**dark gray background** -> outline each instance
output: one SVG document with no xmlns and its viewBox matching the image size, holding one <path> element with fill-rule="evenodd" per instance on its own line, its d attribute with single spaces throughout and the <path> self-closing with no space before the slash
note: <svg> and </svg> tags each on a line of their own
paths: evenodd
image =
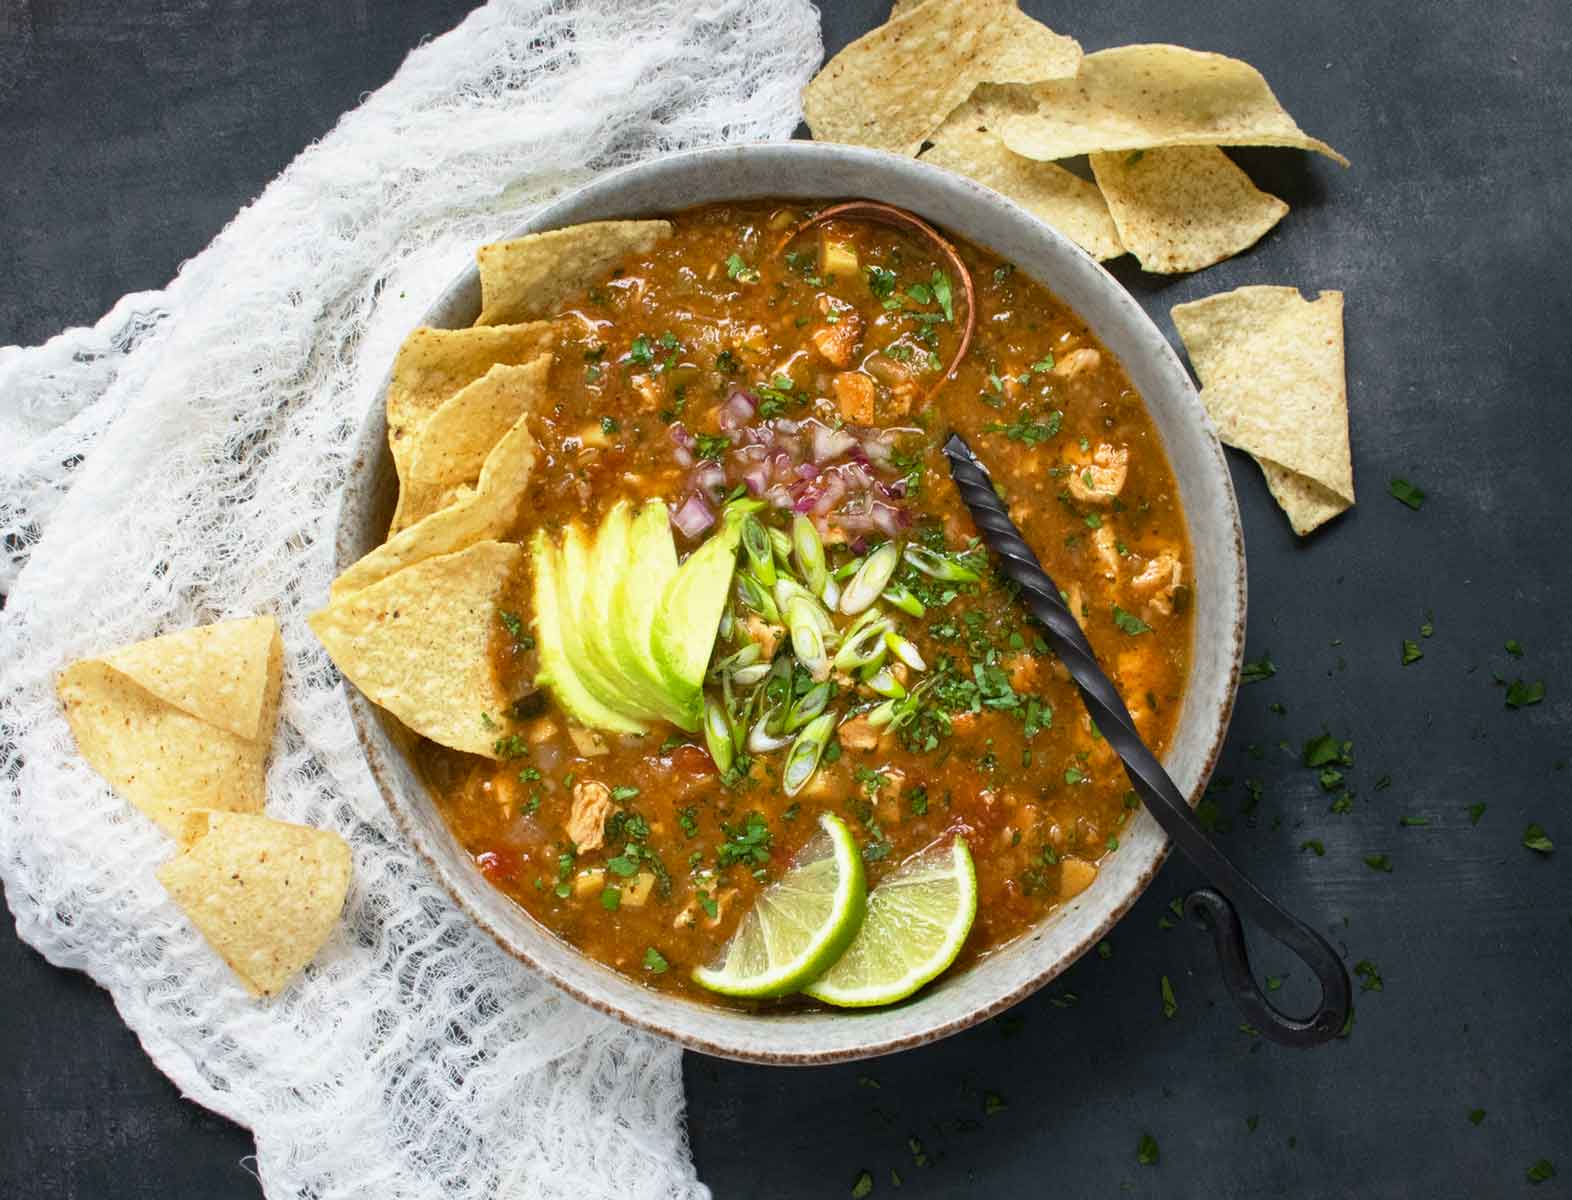
<svg viewBox="0 0 1572 1200">
<path fill-rule="evenodd" d="M 1249 460 L 1231 455 L 1250 550 L 1250 656 L 1270 650 L 1279 675 L 1242 691 L 1216 795 L 1228 849 L 1258 879 L 1381 973 L 1384 989 L 1360 993 L 1352 1036 L 1317 1052 L 1290 1052 L 1246 1036 L 1219 985 L 1209 945 L 1196 927 L 1160 928 L 1168 901 L 1198 883 L 1186 864 L 1173 861 L 1112 937 L 1113 958 L 1090 957 L 1007 1017 L 937 1046 L 865 1065 L 787 1072 L 687 1058 L 690 1125 L 701 1176 L 723 1197 L 845 1196 L 861 1168 L 912 1196 L 1480 1197 L 1572 1195 L 1572 778 L 1567 769 L 1572 659 L 1555 593 L 1571 584 L 1564 485 L 1572 436 L 1572 234 L 1566 142 L 1572 123 L 1572 16 L 1563 0 L 1488 5 L 1119 1 L 1026 7 L 1094 48 L 1163 40 L 1239 55 L 1261 68 L 1300 123 L 1349 155 L 1351 171 L 1291 151 L 1243 150 L 1235 158 L 1295 211 L 1252 252 L 1196 276 L 1171 280 L 1115 269 L 1167 331 L 1171 304 L 1251 282 L 1342 289 L 1347 295 L 1348 373 L 1359 506 L 1317 536 L 1297 542 Z M 159 286 L 308 142 L 391 74 L 409 47 L 453 25 L 467 5 L 451 0 L 385 5 L 287 0 L 0 0 L 0 342 L 37 342 L 66 325 L 93 321 L 124 291 Z M 0 948 L 0 1197 L 254 1197 L 248 1134 L 178 1098 L 91 983 L 47 966 L 5 928 Z M 1314 777 L 1284 751 L 1325 728 L 1355 741 L 1355 811 L 1334 816 Z M 884 17 L 884 1 L 825 5 L 830 53 Z M 1548 682 L 1544 704 L 1508 711 L 1495 672 Z M 1429 491 L 1423 511 L 1411 513 L 1384 493 L 1395 474 Z M 1261 968 L 1289 974 L 1281 995 L 1306 1001 L 1304 972 L 1266 951 Z M 1415 638 L 1428 610 L 1435 618 L 1421 663 L 1399 666 L 1401 639 Z M 1531 820 L 1560 844 L 1548 858 L 1520 845 Z M 1560 1174 L 1535 1188 L 1524 1169 L 1547 1156 Z M 1141 1133 L 1159 1141 L 1161 1164 L 1137 1165 Z M 1170 976 L 1180 1009 L 1165 1020 L 1158 986 Z M 1262 781 L 1260 808 L 1245 813 L 1247 778 Z M 1365 866 L 1368 854 L 1389 855 L 1390 875 Z M 1510 637 L 1528 649 L 1520 662 L 1502 651 Z"/>
</svg>

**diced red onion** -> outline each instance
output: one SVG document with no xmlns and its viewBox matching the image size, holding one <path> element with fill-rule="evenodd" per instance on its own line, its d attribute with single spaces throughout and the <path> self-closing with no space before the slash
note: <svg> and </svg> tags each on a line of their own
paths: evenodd
<svg viewBox="0 0 1572 1200">
<path fill-rule="evenodd" d="M 690 496 L 672 514 L 671 519 L 673 526 L 688 539 L 697 538 L 714 524 L 715 516 L 709 505 L 702 496 L 695 494 Z"/>
<path fill-rule="evenodd" d="M 783 509 L 792 509 L 794 505 L 793 497 L 788 489 L 782 485 L 778 484 L 767 489 L 764 495 L 765 499 L 774 506 Z"/>
<path fill-rule="evenodd" d="M 739 387 L 733 387 L 724 402 L 717 411 L 717 424 L 722 431 L 729 432 L 744 426 L 754 417 L 757 407 L 757 401 L 749 392 Z"/>
<path fill-rule="evenodd" d="M 752 495 L 757 497 L 764 494 L 769 485 L 769 474 L 767 468 L 761 464 L 750 467 L 743 472 L 742 479 Z"/>
<path fill-rule="evenodd" d="M 693 450 L 697 444 L 693 434 L 679 421 L 671 425 L 669 429 L 669 435 L 674 444 L 683 449 Z"/>
<path fill-rule="evenodd" d="M 691 467 L 695 460 L 693 454 L 686 449 L 679 446 L 673 449 L 673 456 L 674 460 L 680 467 L 685 468 Z"/>
<path fill-rule="evenodd" d="M 909 518 L 905 511 L 876 500 L 870 507 L 869 515 L 875 526 L 882 532 L 891 537 L 897 536 L 909 523 Z"/>
<path fill-rule="evenodd" d="M 795 475 L 802 480 L 813 480 L 819 475 L 820 471 L 819 467 L 811 463 L 803 463 L 795 466 Z"/>
<path fill-rule="evenodd" d="M 711 461 L 705 461 L 693 473 L 693 482 L 696 487 L 706 490 L 724 490 L 726 485 L 726 474 L 724 468 L 718 463 Z"/>
<path fill-rule="evenodd" d="M 819 422 L 812 422 L 812 444 L 811 459 L 821 465 L 841 456 L 857 444 L 857 438 L 841 430 L 833 430 Z"/>
</svg>

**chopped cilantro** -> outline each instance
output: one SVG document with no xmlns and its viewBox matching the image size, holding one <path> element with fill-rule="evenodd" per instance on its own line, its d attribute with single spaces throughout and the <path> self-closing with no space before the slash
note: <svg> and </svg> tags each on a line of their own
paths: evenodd
<svg viewBox="0 0 1572 1200">
<path fill-rule="evenodd" d="M 600 424 L 603 434 L 609 436 L 619 432 L 621 428 L 620 423 L 614 418 L 608 415 L 601 418 Z"/>
<path fill-rule="evenodd" d="M 1158 1164 L 1160 1157 L 1159 1146 L 1155 1139 L 1148 1133 L 1143 1133 L 1140 1138 L 1137 1149 L 1137 1161 L 1140 1165 L 1149 1166 Z"/>
<path fill-rule="evenodd" d="M 1174 991 L 1169 977 L 1165 974 L 1161 976 L 1160 987 L 1163 1014 L 1165 1018 L 1170 1019 L 1176 1015 L 1178 1007 Z"/>
<path fill-rule="evenodd" d="M 1470 805 L 1467 810 L 1471 820 L 1471 824 L 1476 826 L 1487 809 L 1487 804 L 1484 802 L 1477 802 Z"/>
<path fill-rule="evenodd" d="M 1369 960 L 1362 960 L 1354 966 L 1354 972 L 1360 979 L 1361 991 L 1383 991 L 1383 980 L 1376 965 Z"/>
<path fill-rule="evenodd" d="M 1246 1118 L 1247 1131 L 1251 1133 L 1255 1132 L 1258 1126 L 1259 1120 L 1258 1115 L 1252 1114 Z"/>
<path fill-rule="evenodd" d="M 1476 1126 L 1480 1125 L 1487 1115 L 1486 1110 L 1481 1108 L 1471 1109 L 1467 1116 L 1470 1123 Z"/>
<path fill-rule="evenodd" d="M 503 759 L 513 759 L 527 756 L 529 752 L 528 745 L 519 734 L 511 734 L 495 740 L 493 748 L 497 757 Z"/>
<path fill-rule="evenodd" d="M 727 375 L 736 373 L 738 366 L 734 352 L 728 348 L 717 354 L 714 364 L 715 370 Z"/>
<path fill-rule="evenodd" d="M 1315 768 L 1335 764 L 1343 766 L 1352 766 L 1352 742 L 1339 743 L 1327 732 L 1306 741 L 1303 750 L 1303 761 L 1305 766 Z"/>
<path fill-rule="evenodd" d="M 1402 643 L 1401 660 L 1401 665 L 1406 666 L 1421 660 L 1424 656 L 1417 642 L 1405 638 Z"/>
<path fill-rule="evenodd" d="M 696 435 L 696 454 L 699 459 L 704 460 L 720 461 L 722 457 L 731 446 L 731 442 L 728 436 L 723 434 L 712 435 L 700 433 Z"/>
<path fill-rule="evenodd" d="M 611 797 L 614 802 L 620 804 L 639 795 L 640 789 L 635 786 L 624 785 L 615 787 L 611 790 Z"/>
<path fill-rule="evenodd" d="M 1521 643 L 1515 639 L 1510 639 L 1505 642 L 1505 648 L 1506 652 L 1514 657 L 1522 657 L 1524 653 L 1524 649 Z"/>
<path fill-rule="evenodd" d="M 946 321 L 954 323 L 954 316 L 951 283 L 947 275 L 943 271 L 935 270 L 931 277 L 931 286 L 933 295 L 944 314 Z"/>
<path fill-rule="evenodd" d="M 759 272 L 748 265 L 738 253 L 733 252 L 726 260 L 727 275 L 732 280 L 744 283 L 754 283 L 759 281 Z"/>
<path fill-rule="evenodd" d="M 1544 699 L 1546 689 L 1543 681 L 1526 682 L 1520 679 L 1513 681 L 1506 689 L 1505 702 L 1507 707 L 1517 709 L 1537 704 Z"/>
<path fill-rule="evenodd" d="M 1419 510 L 1424 502 L 1427 495 L 1423 490 L 1403 479 L 1394 477 L 1389 481 L 1388 490 L 1389 494 L 1413 510 Z"/>
<path fill-rule="evenodd" d="M 1263 681 L 1275 675 L 1277 671 L 1275 663 L 1271 660 L 1269 650 L 1258 660 L 1244 663 L 1241 670 L 1241 684 L 1248 684 Z"/>
<path fill-rule="evenodd" d="M 1386 854 L 1376 854 L 1374 855 L 1366 855 L 1363 860 L 1367 866 L 1374 870 L 1389 873 L 1393 870 L 1392 862 Z"/>
<path fill-rule="evenodd" d="M 998 1092 L 986 1091 L 983 1097 L 983 1110 L 985 1115 L 995 1115 L 1008 1109 L 1008 1104 Z"/>
<path fill-rule="evenodd" d="M 599 896 L 602 907 L 607 911 L 612 912 L 619 910 L 621 899 L 621 889 L 614 885 L 606 885 Z"/>
<path fill-rule="evenodd" d="M 1407 827 L 1420 827 L 1429 825 L 1429 818 L 1421 816 L 1404 815 L 1400 819 L 1400 825 Z"/>
<path fill-rule="evenodd" d="M 1100 958 L 1104 960 L 1110 960 L 1113 956 L 1113 948 L 1110 942 L 1105 939 L 1098 943 L 1096 949 Z"/>
<path fill-rule="evenodd" d="M 1054 355 L 1050 352 L 1046 352 L 1040 360 L 1031 364 L 1029 370 L 1036 373 L 1044 373 L 1052 370 L 1055 364 Z"/>
<path fill-rule="evenodd" d="M 894 293 L 896 282 L 896 275 L 894 271 L 875 265 L 871 265 L 865 268 L 869 289 L 875 298 L 882 299 L 890 297 Z"/>
<path fill-rule="evenodd" d="M 1308 839 L 1301 843 L 1300 848 L 1302 852 L 1307 850 L 1313 852 L 1317 857 L 1325 855 L 1325 848 L 1323 843 L 1317 839 Z"/>
<path fill-rule="evenodd" d="M 1010 423 L 992 422 L 983 427 L 984 432 L 1003 433 L 1009 440 L 1017 441 L 1029 446 L 1034 446 L 1050 440 L 1060 432 L 1063 416 L 1059 410 L 1050 411 L 1043 420 L 1032 419 L 1030 408 L 1022 408 L 1017 417 Z"/>
<path fill-rule="evenodd" d="M 1536 1184 L 1549 1180 L 1557 1174 L 1551 1160 L 1541 1158 L 1526 1170 L 1526 1176 L 1529 1182 Z"/>
<path fill-rule="evenodd" d="M 631 343 L 629 351 L 629 357 L 632 361 L 641 365 L 649 365 L 653 363 L 654 357 L 649 337 L 640 333 Z"/>
<path fill-rule="evenodd" d="M 859 1172 L 854 1181 L 850 1193 L 854 1200 L 862 1200 L 872 1193 L 874 1185 L 873 1175 L 865 1169 Z"/>
<path fill-rule="evenodd" d="M 723 821 L 722 826 L 726 839 L 718 854 L 717 863 L 722 869 L 738 863 L 746 865 L 763 866 L 769 862 L 772 836 L 765 818 L 758 811 L 751 811 L 746 816 L 742 825 L 737 828 Z"/>
<path fill-rule="evenodd" d="M 669 963 L 656 947 L 651 946 L 646 949 L 643 959 L 644 968 L 657 974 L 664 974 L 668 969 Z"/>
<path fill-rule="evenodd" d="M 1132 636 L 1152 632 L 1151 628 L 1137 617 L 1125 611 L 1117 605 L 1113 605 L 1112 612 L 1114 623 L 1124 633 Z"/>
<path fill-rule="evenodd" d="M 1529 823 L 1526 828 L 1522 840 L 1523 846 L 1542 854 L 1548 854 L 1553 851 L 1554 845 L 1541 826 L 1535 823 Z"/>
</svg>

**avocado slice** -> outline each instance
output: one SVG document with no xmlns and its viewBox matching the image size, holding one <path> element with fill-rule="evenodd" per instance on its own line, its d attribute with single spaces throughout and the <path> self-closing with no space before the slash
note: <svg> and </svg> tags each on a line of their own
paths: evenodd
<svg viewBox="0 0 1572 1200">
<path fill-rule="evenodd" d="M 646 719 L 654 714 L 642 708 L 620 683 L 619 673 L 602 671 L 590 653 L 587 623 L 589 596 L 595 585 L 593 573 L 593 545 L 581 526 L 571 523 L 565 528 L 559 552 L 559 608 L 565 649 L 571 667 L 586 689 L 606 708 L 636 720 Z"/>
<path fill-rule="evenodd" d="M 616 580 L 608 611 L 616 617 L 606 622 L 612 654 L 626 675 L 636 680 L 643 696 L 661 696 L 662 716 L 685 731 L 697 732 L 702 718 L 702 697 L 697 687 L 675 686 L 661 669 L 653 654 L 653 631 L 662 595 L 679 568 L 666 505 L 658 499 L 643 504 L 631 524 L 624 568 Z"/>
<path fill-rule="evenodd" d="M 739 514 L 729 511 L 721 527 L 683 563 L 664 590 L 652 632 L 652 652 L 671 692 L 698 691 L 702 686 L 735 569 L 742 525 Z"/>
<path fill-rule="evenodd" d="M 622 733 L 647 733 L 643 724 L 601 703 L 586 687 L 574 669 L 567 652 L 560 609 L 561 587 L 558 554 L 542 531 L 537 531 L 531 549 L 534 574 L 533 595 L 536 635 L 541 667 L 536 680 L 537 686 L 548 688 L 567 715 L 587 727 Z"/>
<path fill-rule="evenodd" d="M 625 661 L 614 638 L 619 623 L 626 623 L 630 614 L 619 594 L 631 575 L 637 584 L 636 568 L 631 558 L 633 523 L 631 507 L 627 501 L 618 501 L 606 514 L 596 535 L 585 586 L 580 621 L 586 653 L 596 673 L 613 684 L 623 699 L 616 706 L 642 717 L 676 722 L 686 717 L 682 705 L 669 695 L 659 677 L 648 679 L 637 669 L 638 663 Z"/>
</svg>

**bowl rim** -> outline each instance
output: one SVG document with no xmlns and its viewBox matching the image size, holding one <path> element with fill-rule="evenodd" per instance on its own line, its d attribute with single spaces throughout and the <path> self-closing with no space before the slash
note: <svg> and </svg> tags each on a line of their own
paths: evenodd
<svg viewBox="0 0 1572 1200">
<path fill-rule="evenodd" d="M 578 1000 L 625 1023 L 716 1057 L 774 1065 L 816 1065 L 873 1057 L 923 1045 L 971 1027 L 1012 1006 L 1054 980 L 1101 940 L 1145 892 L 1170 852 L 1169 840 L 1144 809 L 1136 821 L 1155 830 L 1145 861 L 1072 942 L 1008 988 L 986 991 L 977 1003 L 962 1003 L 933 1022 L 901 1022 L 900 1016 L 921 1010 L 930 987 L 902 1004 L 880 1009 L 814 1013 L 813 1027 L 826 1027 L 822 1045 L 777 1045 L 769 1031 L 794 1014 L 729 1010 L 651 989 L 573 948 L 488 882 L 465 853 L 457 873 L 443 862 L 457 844 L 409 761 L 399 731 L 347 678 L 344 685 L 352 723 L 371 774 L 396 823 L 452 900 L 506 952 Z M 1193 807 L 1216 765 L 1228 730 L 1243 656 L 1247 597 L 1243 537 L 1231 477 L 1218 440 L 1188 374 L 1168 341 L 1127 290 L 1079 247 L 1018 205 L 975 182 L 913 159 L 859 147 L 792 141 L 704 148 L 662 155 L 608 173 L 556 199 L 499 239 L 513 238 L 601 217 L 596 210 L 619 213 L 623 219 L 749 196 L 884 198 L 858 189 L 858 177 L 894 176 L 959 207 L 987 205 L 999 219 L 1027 229 L 1081 285 L 1096 290 L 1162 382 L 1202 435 L 1200 467 L 1221 506 L 1216 587 L 1226 617 L 1219 693 L 1201 718 L 1210 727 L 1187 796 Z M 377 508 L 368 493 L 389 469 L 384 402 L 392 368 L 383 377 L 359 432 L 335 527 L 335 576 L 366 552 L 366 520 Z M 472 261 L 434 300 L 417 324 L 455 327 L 444 317 L 457 309 L 479 312 L 478 270 Z M 683 203 L 653 209 L 636 201 L 640 183 L 687 174 L 712 182 Z M 718 182 L 729 168 L 748 161 L 783 171 L 778 187 L 730 192 Z M 1079 897 L 960 974 L 982 976 L 1003 951 L 1038 940 L 1068 909 L 1082 905 Z M 796 190 L 787 170 L 803 165 L 846 176 L 840 190 Z M 1189 721 L 1200 648 L 1195 643 L 1179 728 Z M 499 897 L 521 920 L 481 911 Z M 871 1038 L 828 1032 L 840 1024 L 867 1028 Z M 1106 348 L 1108 340 L 1087 314 L 1070 305 Z M 1196 548 L 1190 507 L 1182 502 L 1193 554 Z M 1131 346 L 1116 353 L 1128 370 Z M 445 835 L 450 845 L 442 848 L 429 839 Z M 1172 466 L 1170 441 L 1159 433 Z M 1181 494 L 1186 483 L 1174 467 Z"/>
</svg>

